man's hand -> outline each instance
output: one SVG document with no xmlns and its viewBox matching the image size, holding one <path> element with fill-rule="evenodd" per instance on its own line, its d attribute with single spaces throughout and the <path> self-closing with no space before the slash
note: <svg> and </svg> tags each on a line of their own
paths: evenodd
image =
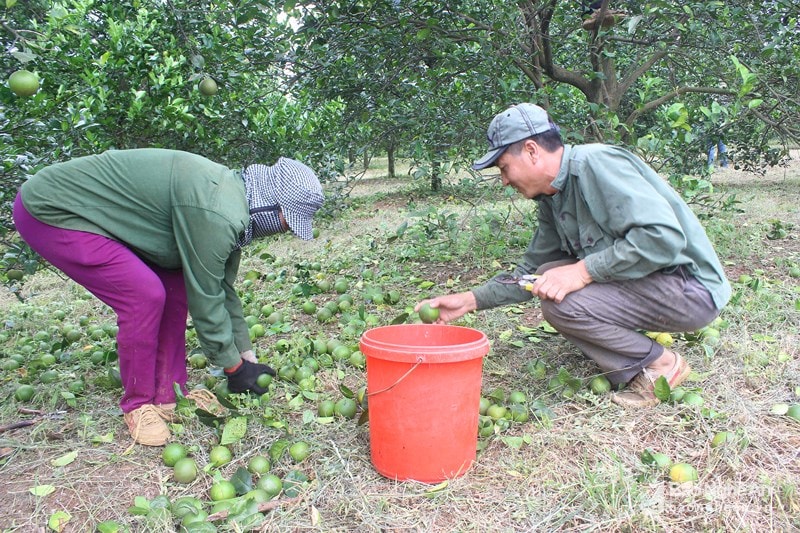
<svg viewBox="0 0 800 533">
<path fill-rule="evenodd" d="M 425 303 L 429 303 L 431 307 L 439 309 L 439 317 L 436 323 L 447 323 L 457 319 L 469 312 L 473 311 L 478 307 L 473 292 L 466 292 L 442 296 L 431 299 L 421 301 L 415 307 L 415 311 L 418 311 Z"/>
<path fill-rule="evenodd" d="M 587 270 L 583 261 L 580 261 L 576 263 L 552 268 L 543 273 L 534 283 L 531 292 L 535 295 L 542 299 L 548 300 L 552 300 L 559 304 L 569 293 L 582 289 L 593 281 Z"/>
<path fill-rule="evenodd" d="M 238 393 L 250 391 L 260 394 L 267 392 L 267 389 L 258 385 L 257 382 L 258 377 L 263 374 L 276 375 L 275 371 L 267 365 L 255 363 L 243 359 L 241 363 L 235 370 L 231 371 L 225 370 L 225 374 L 228 380 L 228 387 L 231 392 Z"/>
</svg>

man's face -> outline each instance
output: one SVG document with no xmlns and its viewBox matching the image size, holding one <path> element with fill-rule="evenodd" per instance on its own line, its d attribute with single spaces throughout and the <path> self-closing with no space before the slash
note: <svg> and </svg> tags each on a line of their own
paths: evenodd
<svg viewBox="0 0 800 533">
<path fill-rule="evenodd" d="M 518 154 L 512 147 L 505 151 L 497 160 L 496 164 L 500 172 L 503 185 L 512 187 L 525 197 L 530 199 L 543 193 L 552 194 L 550 184 L 553 178 L 545 174 L 542 162 L 542 150 L 532 141 L 526 141 Z"/>
</svg>

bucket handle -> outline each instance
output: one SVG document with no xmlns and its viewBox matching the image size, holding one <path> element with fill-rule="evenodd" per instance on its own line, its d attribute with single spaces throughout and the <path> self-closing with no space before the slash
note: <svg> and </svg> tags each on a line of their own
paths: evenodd
<svg viewBox="0 0 800 533">
<path fill-rule="evenodd" d="M 418 356 L 415 364 L 404 374 L 399 378 L 392 384 L 380 390 L 372 392 L 367 392 L 367 397 L 379 394 L 390 390 L 396 386 L 415 370 L 420 364 L 424 362 L 424 357 Z"/>
</svg>

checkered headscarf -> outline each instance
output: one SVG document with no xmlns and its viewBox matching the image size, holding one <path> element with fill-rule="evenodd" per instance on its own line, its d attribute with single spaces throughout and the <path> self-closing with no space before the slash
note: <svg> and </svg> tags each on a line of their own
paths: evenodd
<svg viewBox="0 0 800 533">
<path fill-rule="evenodd" d="M 282 157 L 272 166 L 257 164 L 249 165 L 242 171 L 242 177 L 245 184 L 247 201 L 250 209 L 250 221 L 239 243 L 240 247 L 249 244 L 253 239 L 284 231 L 277 212 L 281 212 L 293 233 L 303 240 L 313 239 L 312 218 L 314 214 L 322 205 L 324 198 L 319 180 L 311 169 L 298 161 Z"/>
</svg>

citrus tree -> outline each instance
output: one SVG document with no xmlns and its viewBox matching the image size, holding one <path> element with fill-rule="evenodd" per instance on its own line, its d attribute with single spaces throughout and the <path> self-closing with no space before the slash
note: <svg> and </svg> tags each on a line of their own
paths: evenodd
<svg viewBox="0 0 800 533">
<path fill-rule="evenodd" d="M 428 157 L 458 143 L 461 156 L 483 144 L 483 131 L 492 115 L 512 102 L 525 100 L 540 103 L 552 111 L 571 142 L 594 140 L 628 144 L 654 160 L 667 160 L 676 173 L 701 172 L 708 132 L 719 130 L 735 144 L 737 165 L 776 164 L 782 152 L 773 148 L 776 141 L 797 139 L 798 9 L 786 1 L 750 2 L 603 1 L 596 12 L 586 8 L 589 2 L 533 0 L 501 4 L 479 0 L 443 3 L 425 0 L 407 2 L 326 0 L 292 4 L 301 30 L 292 33 L 297 53 L 297 76 L 326 97 L 343 100 L 350 116 L 360 117 L 372 102 L 392 106 L 375 125 L 372 142 L 379 146 L 380 139 L 400 140 L 412 153 L 429 151 Z M 712 109 L 715 101 L 726 115 Z"/>
</svg>

